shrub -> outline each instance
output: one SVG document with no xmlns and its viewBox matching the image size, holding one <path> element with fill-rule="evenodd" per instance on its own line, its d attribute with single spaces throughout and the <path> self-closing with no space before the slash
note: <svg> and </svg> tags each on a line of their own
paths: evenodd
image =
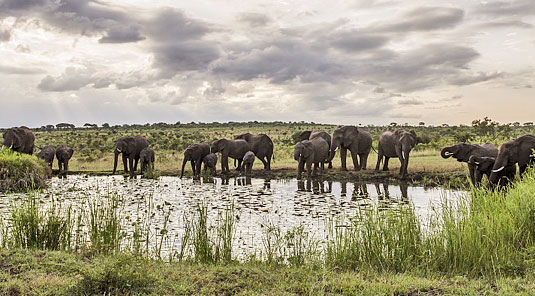
<svg viewBox="0 0 535 296">
<path fill-rule="evenodd" d="M 46 164 L 35 156 L 25 154 L 21 154 L 5 148 L 0 148 L 0 191 L 22 191 L 32 189 L 44 188 L 46 185 L 46 180 L 51 176 L 51 170 Z"/>
</svg>

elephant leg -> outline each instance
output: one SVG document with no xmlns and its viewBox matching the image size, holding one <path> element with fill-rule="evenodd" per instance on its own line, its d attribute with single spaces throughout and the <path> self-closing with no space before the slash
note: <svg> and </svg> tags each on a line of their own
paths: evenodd
<svg viewBox="0 0 535 296">
<path fill-rule="evenodd" d="M 350 150 L 353 162 L 354 168 L 355 171 L 359 171 L 360 169 L 360 168 L 357 156 L 357 152 L 355 149 L 354 153 L 352 150 Z"/>
<path fill-rule="evenodd" d="M 135 158 L 134 161 L 135 159 L 133 171 L 136 172 L 137 171 L 137 167 L 139 159 L 140 158 Z"/>
<path fill-rule="evenodd" d="M 236 169 L 237 171 L 241 171 L 242 169 L 242 164 L 243 160 L 242 159 L 238 159 L 238 167 Z"/>
<path fill-rule="evenodd" d="M 388 165 L 390 157 L 386 156 L 384 156 L 383 172 L 384 171 L 388 171 L 389 169 L 388 170 Z"/>
<path fill-rule="evenodd" d="M 319 165 L 317 162 L 315 163 L 314 164 L 313 176 L 317 176 L 317 172 L 319 167 Z"/>
<path fill-rule="evenodd" d="M 267 164 L 268 166 L 267 170 L 271 170 L 271 166 L 272 154 L 266 156 L 267 160 Z"/>
<path fill-rule="evenodd" d="M 196 173 L 199 177 L 201 174 L 201 169 L 202 163 L 201 159 L 197 159 L 196 162 Z"/>
<path fill-rule="evenodd" d="M 360 161 L 360 166 L 362 170 L 366 170 L 367 168 L 367 163 L 368 153 L 364 153 L 366 154 L 361 154 L 359 155 Z"/>
<path fill-rule="evenodd" d="M 66 162 L 65 160 L 64 167 L 64 171 L 68 171 L 68 166 L 69 160 L 67 160 Z"/>
<path fill-rule="evenodd" d="M 305 162 L 301 160 L 300 162 L 299 160 L 298 167 L 298 173 L 297 178 L 300 179 L 301 179 L 301 176 L 304 170 Z"/>
<path fill-rule="evenodd" d="M 312 171 L 312 160 L 307 160 L 306 162 L 307 176 L 310 180 L 311 177 Z"/>
<path fill-rule="evenodd" d="M 375 170 L 378 171 L 380 170 L 380 166 L 383 156 L 381 149 L 379 149 L 378 154 L 376 166 Z"/>
<path fill-rule="evenodd" d="M 260 157 L 256 157 L 263 163 L 264 167 L 265 170 L 269 170 L 269 165 L 267 161 L 263 159 L 265 158 L 261 157 L 263 158 Z"/>
<path fill-rule="evenodd" d="M 320 174 L 323 175 L 325 167 L 325 162 L 321 161 L 323 162 L 320 162 Z"/>
<path fill-rule="evenodd" d="M 468 163 L 468 166 L 470 178 L 471 181 L 474 186 L 478 186 L 475 176 L 476 167 L 472 164 Z"/>
<path fill-rule="evenodd" d="M 342 171 L 346 171 L 347 170 L 346 165 L 347 148 L 340 147 L 340 151 L 341 165 L 341 169 Z"/>
<path fill-rule="evenodd" d="M 473 173 L 474 177 L 473 185 L 476 187 L 480 185 L 483 175 L 479 170 L 475 169 Z"/>
<path fill-rule="evenodd" d="M 127 155 L 123 153 L 122 156 L 123 163 L 124 167 L 124 173 L 128 173 L 128 168 Z"/>
<path fill-rule="evenodd" d="M 60 161 L 58 161 L 58 169 L 60 173 L 62 169 L 62 162 Z"/>
<path fill-rule="evenodd" d="M 130 176 L 134 176 L 135 170 L 134 172 L 133 162 L 134 164 L 134 159 L 133 157 L 129 157 L 128 161 L 129 159 L 130 175 Z"/>
<path fill-rule="evenodd" d="M 524 172 L 525 172 L 527 168 L 527 164 L 525 165 L 519 165 L 519 175 L 521 179 Z"/>
</svg>

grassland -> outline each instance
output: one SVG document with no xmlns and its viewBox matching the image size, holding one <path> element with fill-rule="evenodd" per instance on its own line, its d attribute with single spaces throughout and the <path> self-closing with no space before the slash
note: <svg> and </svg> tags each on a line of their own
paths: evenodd
<svg viewBox="0 0 535 296">
<path fill-rule="evenodd" d="M 156 171 L 162 175 L 175 175 L 179 174 L 183 151 L 189 144 L 199 142 L 211 142 L 220 138 L 233 138 L 237 135 L 247 132 L 268 134 L 273 140 L 275 147 L 275 159 L 272 165 L 273 173 L 264 173 L 260 161 L 255 162 L 253 176 L 259 177 L 280 178 L 295 177 L 296 163 L 293 157 L 293 148 L 298 134 L 305 130 L 324 130 L 331 133 L 337 127 L 333 125 L 306 123 L 289 123 L 275 122 L 271 123 L 249 122 L 248 123 L 170 124 L 119 126 L 108 128 L 88 129 L 51 130 L 41 129 L 36 131 L 36 147 L 64 144 L 76 149 L 70 164 L 71 171 L 94 174 L 108 174 L 112 171 L 114 140 L 126 135 L 144 135 L 156 153 Z M 439 154 L 440 148 L 462 141 L 480 143 L 490 142 L 498 146 L 516 136 L 528 133 L 535 133 L 535 126 L 501 125 L 486 120 L 472 126 L 442 126 L 438 127 L 422 126 L 368 126 L 374 140 L 373 147 L 377 147 L 377 140 L 382 132 L 399 128 L 415 130 L 421 142 L 412 152 L 409 167 L 409 182 L 426 185 L 452 185 L 456 187 L 469 187 L 466 165 L 451 159 L 442 159 Z M 400 163 L 396 159 L 390 160 L 390 173 L 373 173 L 378 155 L 372 151 L 368 159 L 368 171 L 360 173 L 339 171 L 340 159 L 337 155 L 334 160 L 334 168 L 327 173 L 325 178 L 332 179 L 396 181 Z M 347 158 L 348 168 L 352 168 L 351 159 Z M 188 175 L 190 169 L 186 166 Z"/>
</svg>

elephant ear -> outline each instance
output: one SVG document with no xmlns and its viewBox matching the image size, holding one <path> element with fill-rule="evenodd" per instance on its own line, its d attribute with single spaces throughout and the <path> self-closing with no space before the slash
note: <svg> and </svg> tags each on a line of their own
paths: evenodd
<svg viewBox="0 0 535 296">
<path fill-rule="evenodd" d="M 68 148 L 67 153 L 68 151 L 68 157 L 71 158 L 74 152 L 75 151 L 71 148 Z"/>
<path fill-rule="evenodd" d="M 479 165 L 481 161 L 482 160 L 478 159 L 480 158 L 474 155 L 471 155 L 468 162 L 469 163 L 473 165 Z"/>
<path fill-rule="evenodd" d="M 359 132 L 357 128 L 348 127 L 344 127 L 345 130 L 344 131 L 343 146 L 347 147 L 351 145 L 354 141 L 355 142 L 359 134 Z"/>
<path fill-rule="evenodd" d="M 404 131 L 402 130 L 396 130 L 395 132 L 394 130 L 394 135 L 393 135 L 396 142 L 399 142 L 402 135 L 403 135 Z"/>
</svg>

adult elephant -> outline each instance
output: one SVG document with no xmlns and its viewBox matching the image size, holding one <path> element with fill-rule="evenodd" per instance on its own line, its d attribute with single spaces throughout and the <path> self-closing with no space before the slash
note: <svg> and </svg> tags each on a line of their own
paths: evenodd
<svg viewBox="0 0 535 296">
<path fill-rule="evenodd" d="M 221 167 L 222 173 L 229 172 L 228 159 L 229 157 L 234 159 L 238 161 L 238 165 L 237 170 L 241 170 L 242 159 L 247 152 L 251 151 L 251 147 L 247 141 L 241 139 L 233 140 L 224 139 L 220 139 L 215 141 L 211 144 L 210 151 L 213 153 L 221 152 Z"/>
<path fill-rule="evenodd" d="M 341 168 L 342 171 L 346 171 L 346 161 L 347 151 L 349 148 L 351 155 L 355 172 L 361 169 L 366 170 L 368 156 L 372 146 L 372 140 L 371 135 L 367 130 L 353 126 L 340 126 L 333 133 L 330 149 L 330 154 L 329 161 L 332 161 L 338 148 L 340 148 Z M 357 155 L 360 159 L 360 165 L 357 157 Z"/>
<path fill-rule="evenodd" d="M 474 172 L 475 178 L 481 180 L 482 175 L 486 175 L 489 180 L 490 180 L 490 175 L 495 162 L 495 158 L 491 157 L 482 157 L 472 155 L 469 159 L 468 163 L 472 165 L 476 168 Z M 493 183 L 489 182 L 488 184 L 490 188 L 497 186 L 502 187 L 506 186 L 514 180 L 516 173 L 516 165 L 514 164 L 504 167 L 506 168 L 499 172 L 498 173 L 497 183 Z"/>
<path fill-rule="evenodd" d="M 303 172 L 306 164 L 307 177 L 310 178 L 312 175 L 312 164 L 314 164 L 314 174 L 321 165 L 320 173 L 323 173 L 324 168 L 324 164 L 327 160 L 329 156 L 329 146 L 327 142 L 322 137 L 318 137 L 310 140 L 305 140 L 300 142 L 295 145 L 294 152 L 294 159 L 298 161 L 298 171 L 297 178 L 300 179 Z"/>
<path fill-rule="evenodd" d="M 56 157 L 58 161 L 58 167 L 60 174 L 62 171 L 66 172 L 68 171 L 69 163 L 70 160 L 74 152 L 75 151 L 71 148 L 63 145 L 61 145 L 56 148 Z"/>
<path fill-rule="evenodd" d="M 412 130 L 408 132 L 403 130 L 396 130 L 395 132 L 389 131 L 384 132 L 379 139 L 378 148 L 378 157 L 376 167 L 376 171 L 378 171 L 383 157 L 385 158 L 383 168 L 384 171 L 388 171 L 388 162 L 390 157 L 398 157 L 401 163 L 400 170 L 400 174 L 401 178 L 406 178 L 410 152 L 417 143 L 417 138 L 416 133 Z"/>
<path fill-rule="evenodd" d="M 190 161 L 194 177 L 200 176 L 201 168 L 202 161 L 204 157 L 210 154 L 210 148 L 209 144 L 205 143 L 196 143 L 188 146 L 184 152 L 184 157 L 182 165 L 181 173 L 180 178 L 182 178 L 184 173 L 185 164 Z"/>
<path fill-rule="evenodd" d="M 36 156 L 41 159 L 42 159 L 48 164 L 51 169 L 52 167 L 56 152 L 56 148 L 53 146 L 45 146 Z"/>
<path fill-rule="evenodd" d="M 441 150 L 441 157 L 445 159 L 451 157 L 455 159 L 459 162 L 464 162 L 468 164 L 468 167 L 471 181 L 474 186 L 478 186 L 480 184 L 483 174 L 476 174 L 477 169 L 475 165 L 469 161 L 471 156 L 480 157 L 490 157 L 495 159 L 498 153 L 498 149 L 494 145 L 490 143 L 481 144 L 471 144 L 462 142 L 451 146 L 445 147 Z"/>
<path fill-rule="evenodd" d="M 268 135 L 264 134 L 259 134 L 257 135 L 249 133 L 245 133 L 235 137 L 235 139 L 239 139 L 247 141 L 249 143 L 251 150 L 256 156 L 256 157 L 262 161 L 265 170 L 270 170 L 271 168 L 270 166 L 273 155 L 274 146 L 272 141 Z"/>
<path fill-rule="evenodd" d="M 329 146 L 329 151 L 330 149 L 331 142 L 331 138 L 330 134 L 324 131 L 303 131 L 299 136 L 299 142 L 305 140 L 310 140 L 319 137 L 323 138 L 327 142 Z M 332 168 L 332 160 L 328 160 L 328 168 Z"/>
<path fill-rule="evenodd" d="M 3 145 L 8 147 L 14 151 L 21 153 L 24 153 L 32 155 L 34 151 L 34 145 L 35 137 L 33 133 L 29 128 L 25 126 L 19 127 L 13 127 L 6 130 L 3 134 L 4 141 Z"/>
<path fill-rule="evenodd" d="M 534 163 L 533 149 L 535 149 L 535 136 L 527 134 L 503 144 L 500 148 L 498 155 L 494 164 L 492 172 L 489 178 L 489 183 L 495 184 L 500 175 L 500 172 L 507 167 L 518 163 L 520 178 L 525 171 L 528 165 L 530 165 Z"/>
<path fill-rule="evenodd" d="M 117 166 L 118 156 L 121 153 L 122 157 L 125 173 L 129 172 L 132 177 L 137 169 L 137 165 L 140 158 L 140 153 L 144 148 L 148 147 L 148 143 L 146 139 L 142 136 L 126 136 L 117 140 L 115 144 L 115 148 L 114 153 L 115 153 L 114 162 L 113 174 L 115 174 Z M 129 161 L 127 166 L 127 159 Z M 128 165 L 129 165 L 130 170 L 128 169 Z"/>
</svg>

